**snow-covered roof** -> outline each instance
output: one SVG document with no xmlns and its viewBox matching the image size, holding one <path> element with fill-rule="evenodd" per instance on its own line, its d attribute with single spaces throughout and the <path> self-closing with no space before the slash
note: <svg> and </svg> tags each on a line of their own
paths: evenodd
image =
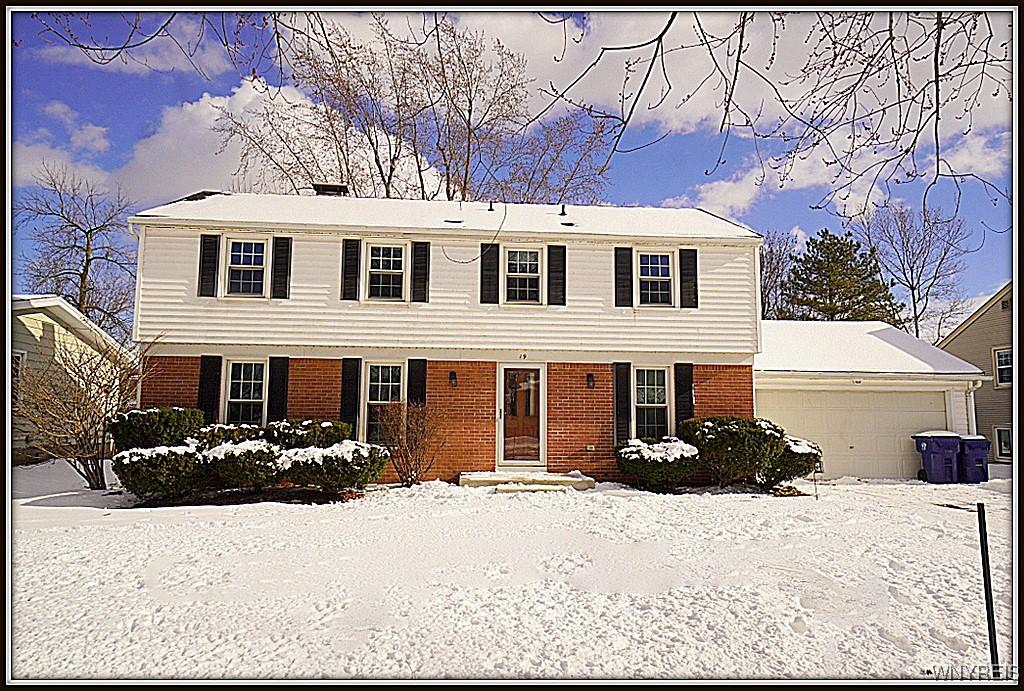
<svg viewBox="0 0 1024 691">
<path fill-rule="evenodd" d="M 562 205 L 518 204 L 408 200 L 320 196 L 242 193 L 212 193 L 208 191 L 138 213 L 131 219 L 133 223 L 154 222 L 203 225 L 208 224 L 248 226 L 347 228 L 389 228 L 417 230 L 504 232 L 524 234 L 599 235 L 653 238 L 733 239 L 759 240 L 759 236 L 751 229 L 698 208 L 669 208 L 566 205 L 562 216 Z"/>
<path fill-rule="evenodd" d="M 874 321 L 830 322 L 762 320 L 762 352 L 754 356 L 754 370 L 765 372 L 908 374 L 943 375 L 982 375 L 977 367 L 884 322 Z"/>
</svg>

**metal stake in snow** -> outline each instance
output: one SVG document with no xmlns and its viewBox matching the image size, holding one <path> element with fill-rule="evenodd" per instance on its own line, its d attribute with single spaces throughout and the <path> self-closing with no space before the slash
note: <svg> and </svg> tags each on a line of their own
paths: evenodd
<svg viewBox="0 0 1024 691">
<path fill-rule="evenodd" d="M 983 581 L 985 596 L 989 644 L 993 679 L 1000 679 L 994 612 L 988 545 L 987 529 L 984 503 L 979 502 L 977 506 L 978 520 L 982 561 Z"/>
</svg>

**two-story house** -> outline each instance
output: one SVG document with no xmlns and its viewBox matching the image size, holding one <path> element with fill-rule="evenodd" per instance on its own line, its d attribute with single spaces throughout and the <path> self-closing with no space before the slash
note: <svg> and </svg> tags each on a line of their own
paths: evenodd
<svg viewBox="0 0 1024 691">
<path fill-rule="evenodd" d="M 617 440 L 672 434 L 678 422 L 695 415 L 754 414 L 752 361 L 760 343 L 758 254 L 761 238 L 751 229 L 700 210 L 361 199 L 348 197 L 203 193 L 137 214 L 130 222 L 139 240 L 135 339 L 155 343 L 140 393 L 141 405 L 173 404 L 199 406 L 210 422 L 257 423 L 284 418 L 339 418 L 352 424 L 357 438 L 375 439 L 375 410 L 392 400 L 425 400 L 448 418 L 448 442 L 434 476 L 452 480 L 459 472 L 511 468 L 578 469 L 602 479 L 616 476 L 614 451 Z"/>
</svg>

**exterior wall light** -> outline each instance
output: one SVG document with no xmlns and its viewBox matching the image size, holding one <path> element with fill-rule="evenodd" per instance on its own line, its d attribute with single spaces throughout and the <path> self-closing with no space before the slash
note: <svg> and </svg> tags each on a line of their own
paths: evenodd
<svg viewBox="0 0 1024 691">
<path fill-rule="evenodd" d="M 456 371 L 450 371 L 448 377 L 449 385 L 452 387 L 456 387 L 458 384 L 457 374 Z"/>
<path fill-rule="evenodd" d="M 593 373 L 587 373 L 586 378 L 586 385 L 588 389 L 595 389 L 595 377 Z"/>
</svg>

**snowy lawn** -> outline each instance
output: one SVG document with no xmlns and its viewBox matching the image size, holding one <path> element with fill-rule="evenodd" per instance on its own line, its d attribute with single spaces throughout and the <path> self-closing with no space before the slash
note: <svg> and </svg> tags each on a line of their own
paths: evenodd
<svg viewBox="0 0 1024 691">
<path fill-rule="evenodd" d="M 988 659 L 974 502 L 987 503 L 1002 661 L 1011 663 L 1011 500 L 1009 480 L 997 480 L 978 487 L 849 482 L 820 486 L 820 499 L 648 494 L 606 484 L 587 492 L 496 495 L 435 482 L 409 490 L 380 491 L 346 504 L 309 506 L 279 504 L 151 509 L 116 509 L 123 498 L 83 491 L 68 468 L 50 464 L 13 470 L 13 675 L 17 677 L 922 677 L 935 665 L 985 664 Z"/>
</svg>

